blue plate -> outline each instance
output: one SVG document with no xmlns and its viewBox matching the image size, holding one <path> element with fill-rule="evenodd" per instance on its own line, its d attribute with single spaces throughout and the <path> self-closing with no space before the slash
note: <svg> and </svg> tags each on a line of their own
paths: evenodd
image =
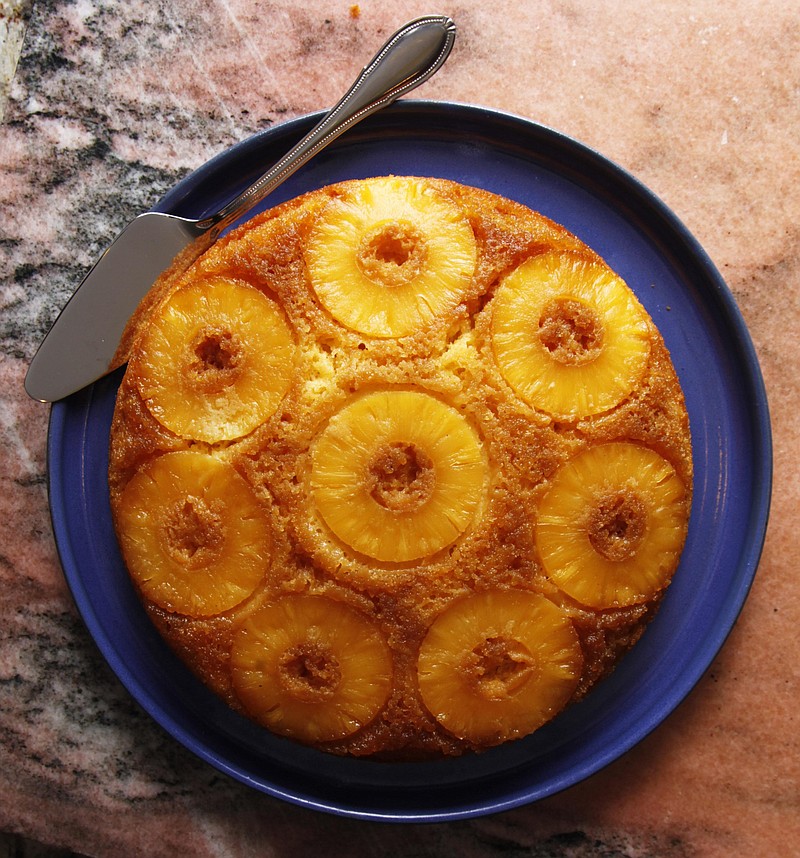
<svg viewBox="0 0 800 858">
<path fill-rule="evenodd" d="M 511 197 L 563 224 L 600 253 L 634 290 L 665 337 L 685 392 L 693 436 L 696 482 L 689 536 L 678 572 L 656 619 L 613 675 L 584 700 L 526 739 L 477 755 L 428 763 L 390 764 L 332 757 L 273 736 L 230 711 L 175 658 L 148 621 L 129 582 L 113 533 L 106 481 L 109 430 L 120 372 L 52 406 L 49 436 L 49 488 L 54 531 L 65 575 L 86 625 L 109 664 L 136 700 L 177 740 L 218 769 L 256 789 L 300 805 L 351 817 L 413 822 L 451 820 L 501 811 L 543 798 L 580 781 L 623 754 L 661 722 L 689 692 L 713 660 L 737 618 L 755 574 L 767 523 L 771 483 L 771 438 L 766 398 L 754 349 L 730 291 L 695 239 L 655 196 L 619 167 L 562 134 L 513 116 L 469 106 L 405 100 L 363 122 L 311 162 L 270 197 L 270 205 L 338 180 L 393 173 L 444 177 Z M 168 193 L 157 209 L 194 218 L 210 213 L 284 154 L 320 118 L 316 114 L 264 131 L 214 158 Z"/>
</svg>

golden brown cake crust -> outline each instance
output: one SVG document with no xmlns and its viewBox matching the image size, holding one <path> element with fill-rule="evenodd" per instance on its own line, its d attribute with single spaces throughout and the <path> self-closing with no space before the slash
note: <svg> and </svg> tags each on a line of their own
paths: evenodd
<svg viewBox="0 0 800 858">
<path fill-rule="evenodd" d="M 591 249 L 562 227 L 516 203 L 487 192 L 439 179 L 419 180 L 461 212 L 475 239 L 476 267 L 456 306 L 419 330 L 398 338 L 369 336 L 347 328 L 324 307 L 312 285 L 305 255 L 311 233 L 329 202 L 349 195 L 358 182 L 345 182 L 310 193 L 263 213 L 226 236 L 184 273 L 166 272 L 131 322 L 122 347 L 129 364 L 120 387 L 111 430 L 109 477 L 111 504 L 118 536 L 125 526 L 121 513 L 126 488 L 136 475 L 167 454 L 188 451 L 207 454 L 231 466 L 250 487 L 266 522 L 270 549 L 258 587 L 233 608 L 195 619 L 157 604 L 133 575 L 149 617 L 182 660 L 235 709 L 248 714 L 231 678 L 231 646 L 238 629 L 263 606 L 292 594 L 323 595 L 360 611 L 379 631 L 391 653 L 391 690 L 368 724 L 341 738 L 307 742 L 330 752 L 404 759 L 481 749 L 497 742 L 453 734 L 427 708 L 419 689 L 418 654 L 431 623 L 450 605 L 469 594 L 508 589 L 544 595 L 570 619 L 580 645 L 582 665 L 569 701 L 582 698 L 637 640 L 657 610 L 664 588 L 633 604 L 599 609 L 582 604 L 555 584 L 542 566 L 535 529 L 537 509 L 559 469 L 586 449 L 622 440 L 654 451 L 671 465 L 686 491 L 680 505 L 685 525 L 690 509 L 692 466 L 688 420 L 678 379 L 659 332 L 645 313 L 646 362 L 632 390 L 611 408 L 585 417 L 553 416 L 523 400 L 502 373 L 493 344 L 493 304 L 499 282 L 527 260 L 550 253 L 572 254 L 590 264 L 605 265 Z M 358 552 L 337 534 L 309 499 L 313 450 L 331 420 L 358 397 L 381 391 L 422 392 L 461 415 L 478 437 L 486 475 L 475 515 L 455 540 L 425 556 L 393 563 Z M 240 437 L 213 442 L 189 438 L 163 424 L 143 377 L 143 344 L 149 328 L 175 294 L 191 285 L 221 280 L 254 288 L 280 309 L 293 343 L 292 369 L 276 410 Z"/>
</svg>

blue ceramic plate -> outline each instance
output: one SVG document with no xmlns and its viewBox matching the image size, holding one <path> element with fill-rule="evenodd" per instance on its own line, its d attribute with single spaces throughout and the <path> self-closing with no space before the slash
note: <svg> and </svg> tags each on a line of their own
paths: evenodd
<svg viewBox="0 0 800 858">
<path fill-rule="evenodd" d="M 172 654 L 147 620 L 130 584 L 114 538 L 106 482 L 108 436 L 119 372 L 52 406 L 49 440 L 49 483 L 53 525 L 64 571 L 83 619 L 109 664 L 136 700 L 178 741 L 220 770 L 250 786 L 297 804 L 352 817 L 414 822 L 450 820 L 501 811 L 543 798 L 580 781 L 623 754 L 668 716 L 709 667 L 739 614 L 755 573 L 767 522 L 771 480 L 771 440 L 765 391 L 750 338 L 730 292 L 695 239 L 657 198 L 623 170 L 571 139 L 520 118 L 475 107 L 406 100 L 361 123 L 304 168 L 269 198 L 271 205 L 335 181 L 393 173 L 444 177 L 511 197 L 563 224 L 601 254 L 634 290 L 664 335 L 685 392 L 692 427 L 696 477 L 694 506 L 683 560 L 656 620 L 612 676 L 577 705 L 528 738 L 479 755 L 429 763 L 389 764 L 332 757 L 275 737 L 233 713 L 202 686 Z M 160 203 L 158 209 L 195 218 L 211 212 L 273 163 L 320 118 L 311 115 L 265 131 L 221 154 L 180 183 Z"/>
</svg>

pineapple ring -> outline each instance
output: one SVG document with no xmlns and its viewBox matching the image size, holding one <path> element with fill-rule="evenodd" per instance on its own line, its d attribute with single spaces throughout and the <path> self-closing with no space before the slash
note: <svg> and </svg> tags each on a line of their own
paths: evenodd
<svg viewBox="0 0 800 858">
<path fill-rule="evenodd" d="M 248 713 L 260 723 L 279 734 L 307 742 L 324 742 L 344 738 L 371 722 L 387 702 L 391 689 L 393 672 L 390 652 L 382 634 L 375 624 L 359 611 L 339 601 L 322 596 L 292 595 L 264 606 L 247 618 L 235 633 L 231 653 L 231 669 L 234 691 Z"/>
<path fill-rule="evenodd" d="M 524 401 L 558 418 L 574 419 L 604 412 L 614 407 L 632 391 L 645 370 L 649 354 L 649 329 L 644 311 L 626 284 L 606 266 L 571 253 L 550 252 L 531 258 L 506 277 L 499 286 L 493 303 L 492 340 L 496 360 L 505 379 Z"/>
<path fill-rule="evenodd" d="M 574 625 L 563 611 L 543 596 L 526 591 L 494 590 L 471 595 L 452 603 L 432 623 L 421 645 L 418 658 L 419 689 L 426 707 L 440 724 L 456 737 L 484 745 L 493 745 L 528 735 L 556 715 L 565 705 L 577 687 L 583 665 L 583 655 Z"/>
<path fill-rule="evenodd" d="M 188 451 L 166 453 L 153 460 L 135 474 L 123 491 L 117 515 L 117 525 L 122 552 L 131 575 L 143 594 L 165 610 L 195 617 L 213 616 L 235 607 L 251 595 L 264 577 L 271 553 L 271 540 L 269 523 L 259 502 L 246 482 L 231 465 L 210 455 Z"/>
<path fill-rule="evenodd" d="M 379 338 L 402 337 L 428 326 L 434 319 L 451 311 L 460 303 L 475 271 L 478 248 L 473 232 L 462 211 L 420 180 L 388 177 L 367 180 L 346 195 L 330 201 L 313 229 L 305 254 L 312 286 L 321 303 L 335 319 L 354 331 Z"/>
<path fill-rule="evenodd" d="M 632 443 L 612 442 L 589 448 L 570 460 L 557 472 L 547 493 L 539 504 L 536 525 L 536 541 L 544 568 L 551 580 L 565 593 L 583 605 L 600 609 L 638 604 L 648 601 L 666 587 L 682 549 L 687 527 L 686 490 L 672 465 L 653 450 Z"/>
<path fill-rule="evenodd" d="M 237 281 L 216 277 L 177 291 L 146 331 L 139 349 L 139 390 L 150 411 L 163 426 L 181 437 L 212 443 L 236 439 L 246 434 L 274 413 L 290 384 L 293 368 L 294 347 L 291 331 L 276 304 L 256 289 Z"/>
<path fill-rule="evenodd" d="M 385 390 L 359 396 L 335 415 L 312 448 L 310 484 L 317 511 L 336 536 L 355 551 L 380 561 L 401 563 L 427 557 L 450 545 L 465 531 L 481 506 L 488 469 L 479 436 L 459 412 L 427 393 L 405 390 Z"/>
</svg>

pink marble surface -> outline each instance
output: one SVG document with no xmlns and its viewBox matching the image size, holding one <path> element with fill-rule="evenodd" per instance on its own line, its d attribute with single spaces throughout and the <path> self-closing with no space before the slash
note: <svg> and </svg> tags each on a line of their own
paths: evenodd
<svg viewBox="0 0 800 858">
<path fill-rule="evenodd" d="M 332 104 L 376 47 L 404 20 L 432 10 L 426 3 L 363 2 L 356 18 L 349 3 L 236 0 L 77 0 L 34 3 L 0 135 L 0 307 L 0 829 L 91 855 L 327 855 L 346 842 L 348 855 L 737 856 L 800 855 L 800 656 L 795 513 L 798 503 L 798 323 L 800 319 L 800 55 L 800 18 L 784 0 L 700 0 L 692 4 L 627 0 L 599 7 L 587 0 L 463 0 L 438 4 L 459 23 L 459 42 L 445 69 L 418 94 L 422 97 L 482 104 L 530 117 L 576 137 L 632 171 L 670 205 L 704 246 L 728 282 L 751 329 L 770 396 L 775 446 L 775 486 L 771 522 L 755 587 L 728 642 L 688 700 L 643 743 L 593 778 L 539 804 L 468 822 L 422 826 L 389 826 L 332 818 L 265 797 L 218 774 L 165 735 L 130 699 L 97 653 L 72 604 L 56 557 L 48 517 L 45 470 L 47 407 L 27 400 L 22 385 L 25 369 L 43 333 L 90 263 L 131 216 L 145 209 L 189 169 L 259 128 Z"/>
</svg>

